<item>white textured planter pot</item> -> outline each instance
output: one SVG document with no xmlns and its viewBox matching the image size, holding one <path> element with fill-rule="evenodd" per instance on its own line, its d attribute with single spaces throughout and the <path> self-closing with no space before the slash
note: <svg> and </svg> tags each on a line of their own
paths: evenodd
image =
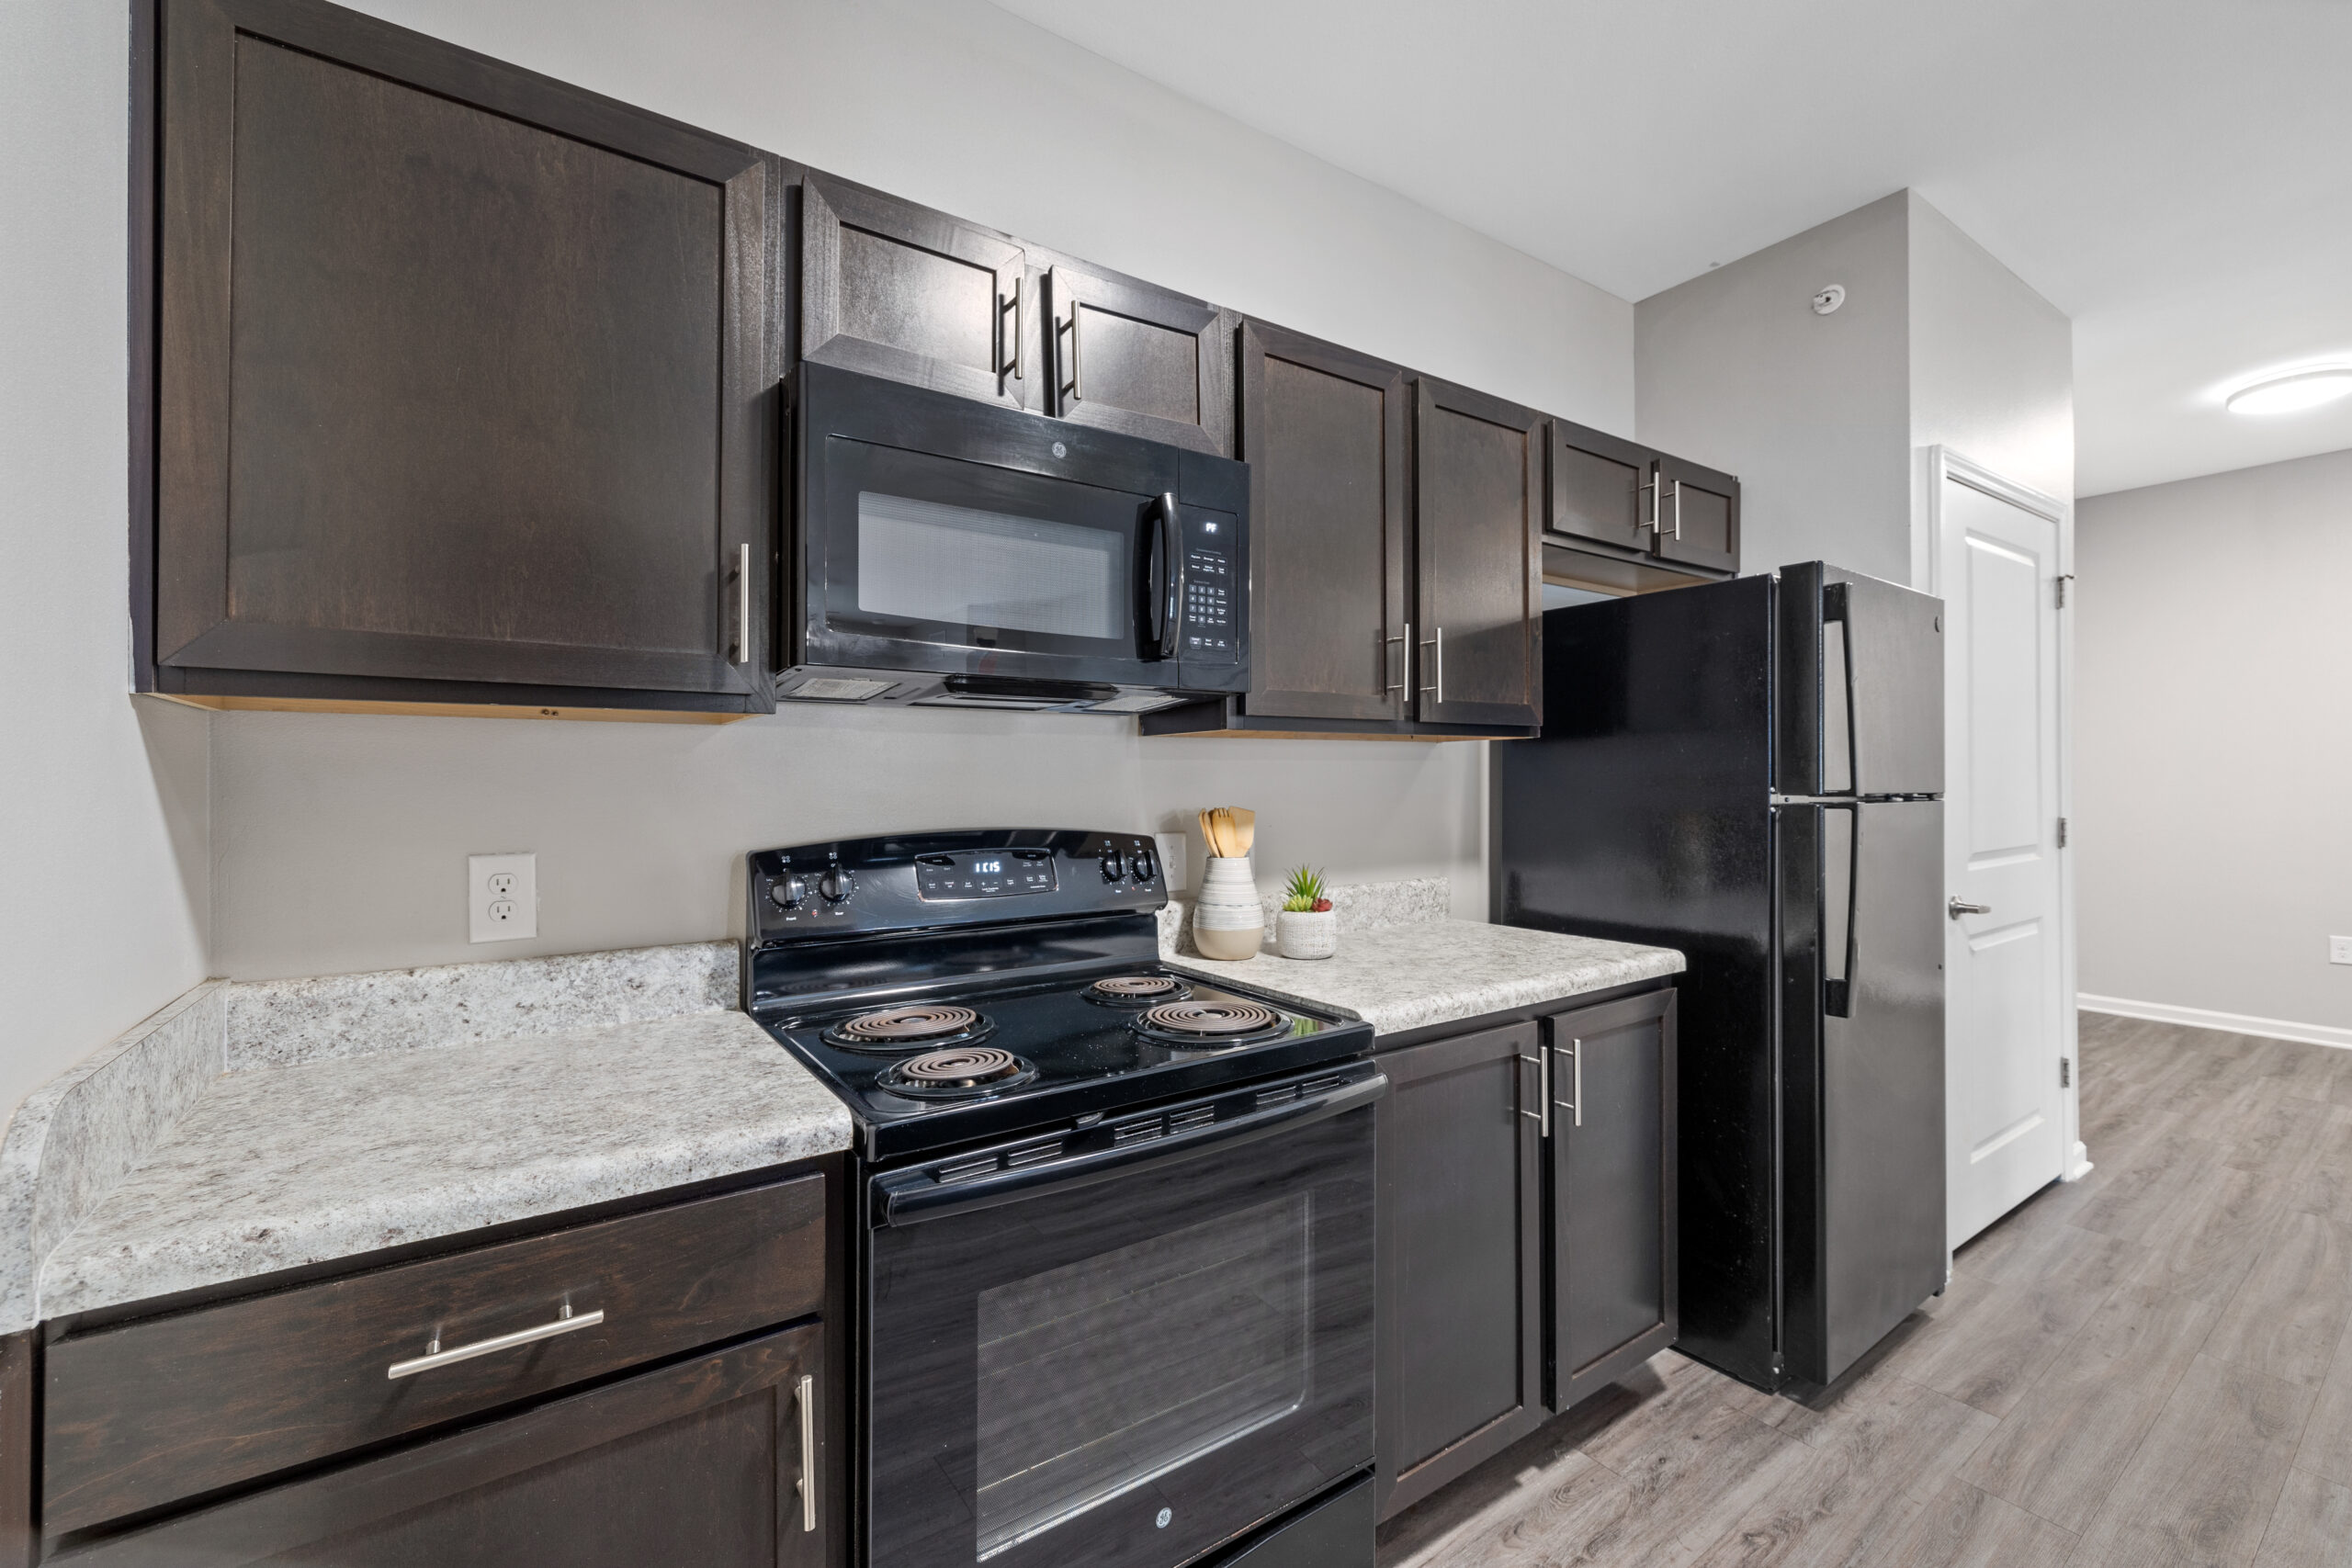
<svg viewBox="0 0 2352 1568">
<path fill-rule="evenodd" d="M 1281 955 L 1286 958 L 1306 960 L 1328 958 L 1336 952 L 1337 933 L 1336 911 L 1301 911 L 1281 910 L 1276 915 L 1277 941 Z"/>
<path fill-rule="evenodd" d="M 1264 937 L 1263 909 L 1248 857 L 1210 857 L 1193 909 L 1193 941 L 1204 958 L 1238 962 L 1257 955 Z"/>
</svg>

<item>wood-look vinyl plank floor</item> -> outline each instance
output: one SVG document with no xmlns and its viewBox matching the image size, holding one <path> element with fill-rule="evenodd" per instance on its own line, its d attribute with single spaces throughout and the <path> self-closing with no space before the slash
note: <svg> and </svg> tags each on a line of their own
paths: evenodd
<svg viewBox="0 0 2352 1568">
<path fill-rule="evenodd" d="M 1838 1385 L 1805 1403 L 1760 1393 L 1670 1351 L 1382 1528 L 1380 1568 L 2115 1568 L 2178 1563 L 2272 1568 L 2352 1568 L 2352 1052 L 2085 1013 L 2081 1020 L 2082 1129 L 2095 1168 L 2083 1181 L 2048 1188 L 1961 1249 L 1945 1296 L 1925 1304 Z"/>
</svg>

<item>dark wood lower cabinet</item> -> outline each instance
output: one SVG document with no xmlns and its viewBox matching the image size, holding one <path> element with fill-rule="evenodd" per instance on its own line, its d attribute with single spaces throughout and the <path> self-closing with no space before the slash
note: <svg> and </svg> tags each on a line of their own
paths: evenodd
<svg viewBox="0 0 2352 1568">
<path fill-rule="evenodd" d="M 1380 1356 L 1376 1428 L 1378 1514 L 1385 1519 L 1419 1501 L 1671 1345 L 1679 1329 L 1675 1147 L 1676 993 L 1661 987 L 1534 1020 L 1480 1027 L 1380 1055 L 1393 1089 L 1379 1110 L 1378 1184 Z"/>
<path fill-rule="evenodd" d="M 1676 994 L 1668 989 L 1545 1019 L 1553 1095 L 1548 1162 L 1551 1184 L 1552 1411 L 1563 1412 L 1671 1344 L 1677 1331 Z"/>
<path fill-rule="evenodd" d="M 350 1273 L 80 1329 L 69 1323 L 0 1339 L 0 1568 L 51 1562 L 113 1568 L 299 1563 L 308 1568 L 600 1568 L 676 1563 L 712 1568 L 833 1568 L 846 1550 L 846 1353 L 836 1328 L 846 1314 L 846 1276 L 831 1259 L 846 1212 L 845 1158 L 829 1156 L 742 1188 L 418 1258 L 351 1264 Z"/>
<path fill-rule="evenodd" d="M 96 1568 L 180 1568 L 281 1562 L 313 1568 L 634 1568 L 655 1563 L 697 1564 L 697 1568 L 814 1568 L 828 1562 L 824 1510 L 803 1515 L 801 1486 L 823 1486 L 822 1438 L 804 1448 L 802 1432 L 823 1432 L 813 1407 L 804 1424 L 801 1404 L 823 1380 L 823 1327 L 812 1323 L 408 1448 L 287 1483 L 52 1558 Z"/>
<path fill-rule="evenodd" d="M 1380 1058 L 1393 1089 L 1380 1105 L 1377 1133 L 1380 1359 L 1376 1427 L 1378 1512 L 1387 1517 L 1532 1431 L 1542 1420 L 1542 1147 L 1536 1093 L 1537 1025 L 1523 1021 L 1402 1049 Z"/>
</svg>

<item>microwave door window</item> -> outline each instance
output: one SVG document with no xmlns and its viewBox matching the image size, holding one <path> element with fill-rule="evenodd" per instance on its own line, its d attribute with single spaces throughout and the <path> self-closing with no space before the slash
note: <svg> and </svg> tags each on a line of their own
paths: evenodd
<svg viewBox="0 0 2352 1568">
<path fill-rule="evenodd" d="M 1027 637 L 1072 637 L 1096 642 L 1124 641 L 1127 634 L 1132 540 L 1122 531 L 863 490 L 857 496 L 857 609 L 863 618 L 1016 633 Z"/>
</svg>

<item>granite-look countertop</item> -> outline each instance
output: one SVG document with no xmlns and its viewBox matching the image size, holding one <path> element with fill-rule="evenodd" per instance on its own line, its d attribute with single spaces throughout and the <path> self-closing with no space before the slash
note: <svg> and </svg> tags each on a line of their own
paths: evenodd
<svg viewBox="0 0 2352 1568">
<path fill-rule="evenodd" d="M 60 1241 L 39 1272 L 39 1314 L 45 1318 L 209 1286 L 842 1150 L 851 1145 L 851 1122 L 843 1103 L 743 1013 L 715 1010 L 512 1039 L 256 1066 L 216 1077 L 124 1178 Z"/>
<path fill-rule="evenodd" d="M 1174 953 L 1163 945 L 1164 963 L 1206 980 L 1253 989 L 1272 998 L 1333 1010 L 1372 1022 L 1376 1034 L 1390 1034 L 1671 976 L 1685 969 L 1683 955 L 1674 950 L 1448 919 L 1341 934 L 1337 953 L 1322 960 L 1286 960 L 1270 950 L 1242 962 L 1221 962 Z"/>
</svg>

